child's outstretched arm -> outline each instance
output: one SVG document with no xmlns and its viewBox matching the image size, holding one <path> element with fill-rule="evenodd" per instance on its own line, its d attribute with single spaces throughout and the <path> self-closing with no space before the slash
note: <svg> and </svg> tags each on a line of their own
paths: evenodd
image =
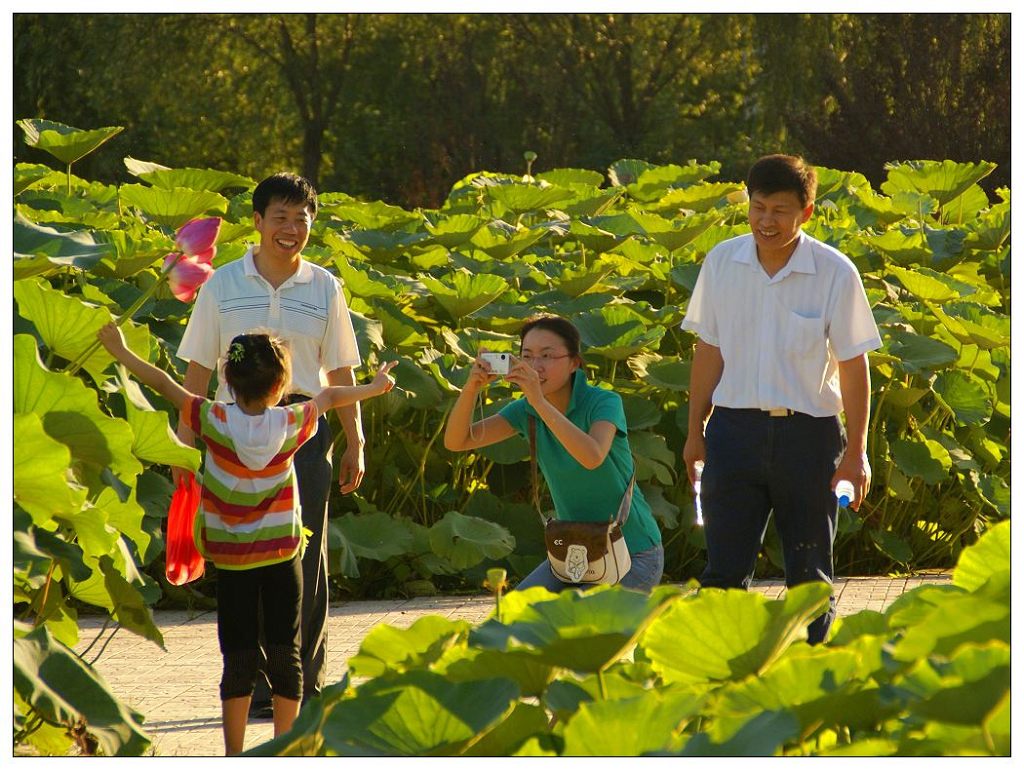
<svg viewBox="0 0 1024 770">
<path fill-rule="evenodd" d="M 332 386 L 324 389 L 312 400 L 318 410 L 318 414 L 322 414 L 330 409 L 349 405 L 390 391 L 394 386 L 395 380 L 389 373 L 399 361 L 391 361 L 381 365 L 373 381 L 369 384 L 354 386 Z"/>
<path fill-rule="evenodd" d="M 124 365 L 142 382 L 158 392 L 170 401 L 179 411 L 191 394 L 165 372 L 140 358 L 126 346 L 121 329 L 111 322 L 100 329 L 97 335 L 106 350 L 118 361 Z"/>
</svg>

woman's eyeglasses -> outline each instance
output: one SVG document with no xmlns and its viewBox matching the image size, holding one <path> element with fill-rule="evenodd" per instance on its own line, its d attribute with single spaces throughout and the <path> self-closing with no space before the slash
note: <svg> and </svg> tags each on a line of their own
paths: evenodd
<svg viewBox="0 0 1024 770">
<path fill-rule="evenodd" d="M 544 366 L 553 361 L 566 358 L 571 357 L 571 354 L 555 355 L 545 353 L 538 356 L 526 355 L 521 356 L 521 360 L 533 367 L 540 366 Z"/>
</svg>

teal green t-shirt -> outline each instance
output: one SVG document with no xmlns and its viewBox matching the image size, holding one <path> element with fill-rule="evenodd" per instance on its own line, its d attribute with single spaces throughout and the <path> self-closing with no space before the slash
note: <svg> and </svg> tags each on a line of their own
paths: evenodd
<svg viewBox="0 0 1024 770">
<path fill-rule="evenodd" d="M 582 369 L 573 374 L 572 392 L 566 416 L 575 426 L 588 433 L 594 422 L 603 421 L 611 422 L 617 430 L 611 447 L 603 463 L 596 469 L 588 470 L 572 457 L 523 397 L 505 406 L 499 413 L 518 433 L 528 438 L 528 416 L 536 419 L 537 453 L 538 465 L 546 480 L 554 504 L 557 518 L 572 521 L 610 521 L 616 513 L 634 469 L 634 465 L 627 437 L 626 424 L 621 398 L 618 394 L 589 384 Z M 661 544 L 661 535 L 650 508 L 638 485 L 634 489 L 630 513 L 623 531 L 630 554 L 642 552 Z"/>
</svg>

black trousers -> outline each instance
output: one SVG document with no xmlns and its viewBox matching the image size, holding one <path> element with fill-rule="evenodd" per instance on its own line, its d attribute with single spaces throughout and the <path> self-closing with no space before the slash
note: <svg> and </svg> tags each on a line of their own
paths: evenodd
<svg viewBox="0 0 1024 770">
<path fill-rule="evenodd" d="M 300 658 L 300 605 L 302 593 L 302 572 L 297 553 L 293 558 L 286 562 L 243 570 L 217 570 L 217 600 L 218 640 L 224 663 L 220 689 L 222 700 L 246 696 L 252 693 L 255 683 L 263 680 L 261 669 L 266 671 L 274 694 L 298 700 L 302 692 L 302 668 Z"/>
<path fill-rule="evenodd" d="M 782 545 L 787 587 L 813 581 L 833 582 L 833 547 L 838 509 L 830 481 L 846 447 L 845 431 L 838 417 L 818 418 L 798 413 L 785 417 L 773 417 L 759 410 L 715 407 L 705 431 L 706 458 L 701 487 L 701 501 L 704 518 L 708 563 L 699 580 L 702 586 L 748 589 L 771 514 Z M 835 599 L 833 595 L 828 611 L 808 625 L 808 642 L 817 644 L 826 638 L 835 616 Z"/>
<path fill-rule="evenodd" d="M 303 584 L 301 614 L 303 689 L 302 702 L 320 693 L 326 681 L 327 622 L 329 605 L 327 529 L 327 504 L 331 486 L 332 468 L 331 450 L 333 437 L 326 415 L 319 418 L 317 433 L 298 450 L 294 460 L 304 527 L 311 531 L 302 561 Z M 254 704 L 264 704 L 270 702 L 270 691 L 265 678 L 258 681 L 253 697 Z"/>
</svg>

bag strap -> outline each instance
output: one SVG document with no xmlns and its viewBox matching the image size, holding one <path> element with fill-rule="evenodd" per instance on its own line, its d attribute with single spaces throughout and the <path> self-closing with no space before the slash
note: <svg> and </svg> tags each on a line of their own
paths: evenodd
<svg viewBox="0 0 1024 770">
<path fill-rule="evenodd" d="M 545 525 L 551 520 L 543 515 L 540 505 L 539 482 L 538 473 L 536 447 L 536 420 L 532 415 L 528 415 L 528 430 L 530 446 L 531 476 L 532 501 L 535 509 Z"/>
<path fill-rule="evenodd" d="M 536 420 L 532 415 L 528 415 L 528 432 L 530 447 L 532 502 L 545 525 L 550 521 L 541 511 L 540 504 L 536 446 Z M 635 457 L 634 460 L 634 470 L 626 489 L 617 512 L 612 522 L 623 526 L 630 515 L 632 498 L 635 486 Z"/>
</svg>

